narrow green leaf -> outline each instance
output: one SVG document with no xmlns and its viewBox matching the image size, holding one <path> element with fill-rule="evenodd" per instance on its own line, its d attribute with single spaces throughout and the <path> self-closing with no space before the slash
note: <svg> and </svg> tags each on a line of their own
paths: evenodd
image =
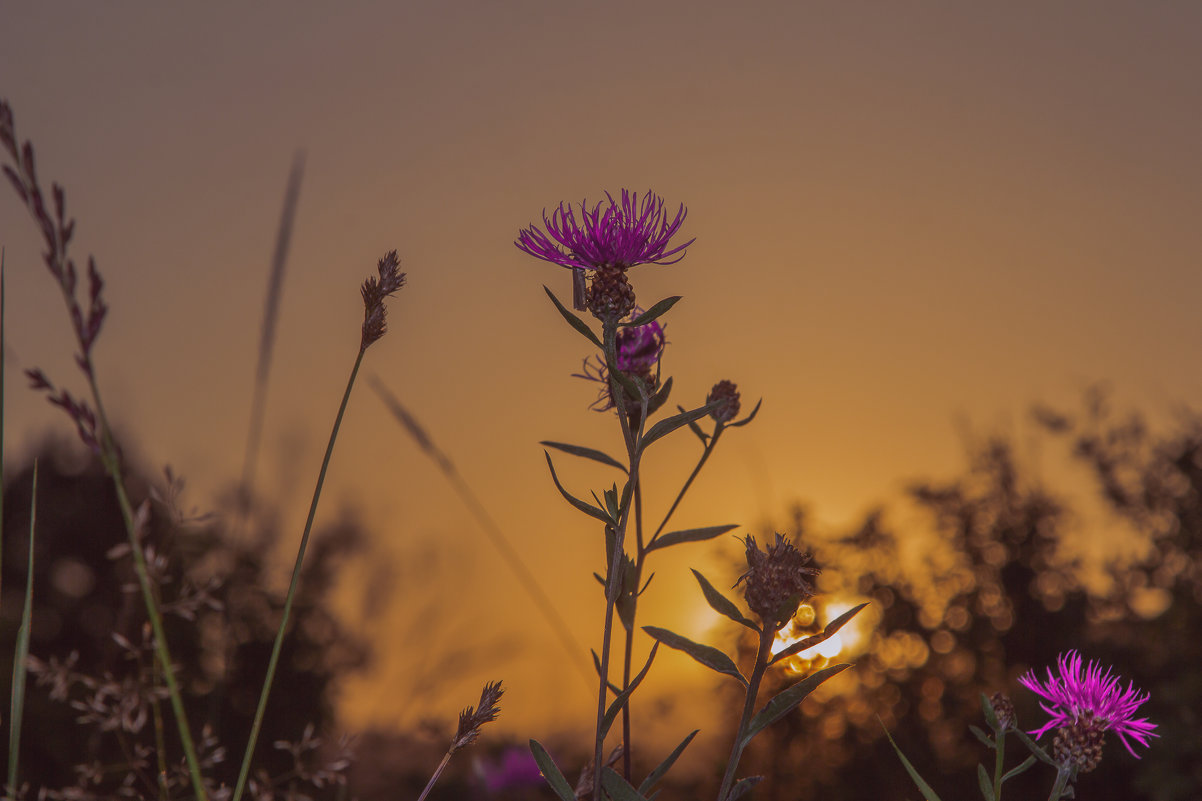
<svg viewBox="0 0 1202 801">
<path fill-rule="evenodd" d="M 600 659 L 595 650 L 590 649 L 596 673 L 599 679 L 601 675 L 601 664 Z M 617 687 L 612 681 L 607 680 L 606 683 L 609 690 L 616 695 L 621 692 L 621 688 Z"/>
<path fill-rule="evenodd" d="M 922 778 L 914 767 L 905 756 L 881 721 L 882 726 L 885 730 L 886 735 L 903 765 L 918 788 L 926 801 L 942 801 L 935 792 Z"/>
<path fill-rule="evenodd" d="M 620 711 L 626 704 L 630 696 L 643 680 L 647 674 L 655 657 L 659 642 L 653 645 L 646 663 L 642 669 L 632 680 L 627 688 L 618 693 L 603 717 L 602 721 L 600 737 L 603 738 L 608 734 L 609 730 Z"/>
<path fill-rule="evenodd" d="M 644 451 L 649 444 L 694 420 L 700 419 L 721 406 L 723 401 L 716 401 L 701 407 L 666 418 L 658 422 L 644 435 L 639 444 L 640 451 Z"/>
<path fill-rule="evenodd" d="M 10 713 L 10 732 L 8 774 L 8 787 L 17 788 L 21 730 L 25 693 L 33 601 L 34 566 L 38 464 L 36 458 L 33 467 L 31 497 L 26 590 L 13 661 Z"/>
<path fill-rule="evenodd" d="M 647 794 L 654 786 L 669 770 L 690 743 L 699 732 L 699 730 L 694 730 L 653 770 L 641 784 L 638 789 L 640 793 Z"/>
<path fill-rule="evenodd" d="M 603 346 L 600 340 L 587 324 L 573 313 L 563 306 L 554 294 L 544 285 L 544 290 L 566 321 L 576 330 L 588 339 L 597 347 L 603 350 Z"/>
<path fill-rule="evenodd" d="M 739 780 L 733 785 L 727 797 L 727 801 L 735 801 L 743 796 L 762 780 L 764 776 L 750 776 Z"/>
<path fill-rule="evenodd" d="M 673 379 L 670 375 L 662 384 L 659 390 L 653 396 L 648 404 L 648 410 L 649 414 L 656 411 L 666 403 L 670 395 L 673 384 Z"/>
<path fill-rule="evenodd" d="M 710 435 L 705 433 L 694 421 L 691 420 L 687 423 L 690 429 L 701 441 L 703 445 L 707 445 Z M 677 408 L 682 414 L 686 411 L 684 408 L 678 405 Z"/>
<path fill-rule="evenodd" d="M 762 403 L 762 399 L 757 401 L 757 402 L 751 413 L 746 417 L 741 420 L 725 424 L 726 428 L 744 426 L 752 421 L 758 413 Z"/>
<path fill-rule="evenodd" d="M 985 801 L 997 801 L 992 785 L 991 779 L 983 765 L 978 764 L 978 775 L 979 785 Z"/>
<path fill-rule="evenodd" d="M 712 585 L 699 571 L 692 569 L 693 574 L 698 582 L 707 601 L 714 610 L 736 622 L 758 632 L 760 630 L 757 624 L 742 615 L 737 606 L 718 591 Z"/>
<path fill-rule="evenodd" d="M 1019 775 L 1027 770 L 1037 762 L 1037 757 L 1033 755 L 1029 757 L 1022 763 L 1002 776 L 1001 782 L 1003 783 L 1013 777 Z"/>
<path fill-rule="evenodd" d="M 604 491 L 604 506 L 610 517 L 611 522 L 619 519 L 620 511 L 616 484 L 614 484 L 611 490 Z"/>
<path fill-rule="evenodd" d="M 543 746 L 532 738 L 529 742 L 529 746 L 536 762 L 544 779 L 561 801 L 577 801 L 574 791 Z"/>
<path fill-rule="evenodd" d="M 578 510 L 607 524 L 613 524 L 613 522 L 607 514 L 601 509 L 576 498 L 566 491 L 561 484 L 557 476 L 551 459 L 548 452 L 544 451 L 545 456 L 555 485 L 563 497 Z"/>
<path fill-rule="evenodd" d="M 1028 748 L 1039 760 L 1059 770 L 1059 765 L 1048 755 L 1046 751 L 1033 740 L 1022 730 L 1017 728 L 1011 730 Z"/>
<path fill-rule="evenodd" d="M 602 787 L 612 801 L 648 801 L 645 797 L 640 793 L 621 776 L 610 767 L 604 767 L 602 775 Z"/>
<path fill-rule="evenodd" d="M 653 305 L 646 311 L 637 317 L 632 321 L 618 324 L 619 327 L 637 327 L 645 325 L 655 320 L 664 314 L 680 300 L 682 296 L 673 296 L 659 301 Z"/>
<path fill-rule="evenodd" d="M 661 535 L 652 540 L 646 547 L 646 551 L 669 547 L 678 544 L 686 542 L 697 542 L 712 539 L 738 527 L 737 524 L 728 524 L 724 525 L 669 532 Z"/>
<path fill-rule="evenodd" d="M 862 603 L 841 615 L 827 625 L 821 633 L 806 638 L 789 646 L 773 656 L 768 665 L 770 665 L 820 644 L 834 635 L 845 624 L 868 604 Z"/>
<path fill-rule="evenodd" d="M 825 681 L 853 665 L 844 663 L 825 668 L 809 676 L 780 693 L 767 703 L 751 720 L 742 741 L 744 746 L 758 733 L 786 715 L 802 702 L 810 693 Z"/>
<path fill-rule="evenodd" d="M 747 682 L 734 663 L 726 654 L 714 647 L 697 643 L 665 629 L 644 625 L 643 630 L 654 639 L 672 648 L 683 651 L 701 664 L 717 672 L 732 676 L 747 687 Z"/>
<path fill-rule="evenodd" d="M 627 473 L 626 467 L 615 459 L 598 450 L 570 444 L 551 441 L 540 441 L 541 445 L 557 449 L 576 456 L 593 460 L 616 468 Z"/>
<path fill-rule="evenodd" d="M 971 732 L 984 744 L 989 748 L 995 751 L 997 747 L 994 741 L 980 728 L 974 725 L 969 726 Z"/>
</svg>

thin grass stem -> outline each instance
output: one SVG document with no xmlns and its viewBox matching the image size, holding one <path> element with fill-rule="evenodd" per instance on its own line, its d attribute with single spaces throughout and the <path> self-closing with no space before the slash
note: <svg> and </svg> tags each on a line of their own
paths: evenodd
<svg viewBox="0 0 1202 801">
<path fill-rule="evenodd" d="M 26 663 L 28 658 L 32 612 L 34 572 L 34 539 L 35 535 L 38 468 L 35 458 L 33 469 L 31 497 L 26 588 L 22 614 L 13 661 L 12 693 L 10 705 L 10 738 L 8 759 L 7 784 L 12 794 L 16 795 L 18 784 L 19 751 L 27 672 Z"/>
<path fill-rule="evenodd" d="M 250 419 L 244 455 L 241 483 L 239 490 L 240 501 L 248 505 L 242 508 L 248 511 L 252 502 L 258 455 L 266 409 L 266 398 L 285 269 L 305 165 L 305 153 L 302 151 L 295 153 L 286 189 L 265 300 Z"/>
<path fill-rule="evenodd" d="M 5 250 L 0 247 L 0 584 L 2 584 L 3 568 L 3 507 L 4 485 L 3 481 L 4 449 L 4 425 L 5 397 L 4 393 L 5 357 L 5 337 L 4 333 L 5 309 Z"/>
<path fill-rule="evenodd" d="M 455 750 L 453 745 L 444 756 L 417 800 L 422 801 L 426 799 L 448 764 Z"/>
<path fill-rule="evenodd" d="M 294 599 L 319 500 L 341 423 L 343 419 L 352 389 L 366 350 L 366 345 L 361 345 L 345 389 L 332 429 L 320 469 L 294 567 L 279 626 L 274 643 L 266 675 L 233 796 L 231 801 L 240 801 L 246 785 L 252 757 L 261 728 L 268 698 L 270 693 Z"/>
<path fill-rule="evenodd" d="M 160 612 L 151 582 L 135 519 L 134 511 L 123 481 L 119 455 L 103 405 L 93 370 L 86 370 L 100 426 L 100 457 L 113 482 L 119 505 L 130 543 L 135 572 L 152 629 L 155 652 L 163 673 L 194 790 L 199 801 L 207 799 L 196 750 L 178 684 L 176 680 Z"/>
<path fill-rule="evenodd" d="M 591 691 L 592 669 L 584 655 L 587 649 L 580 643 L 520 554 L 457 469 L 453 461 L 433 441 L 413 416 L 387 388 L 379 378 L 373 375 L 369 379 L 371 386 L 403 428 L 407 431 L 421 449 L 433 460 L 475 519 L 556 635 L 586 687 Z"/>
</svg>

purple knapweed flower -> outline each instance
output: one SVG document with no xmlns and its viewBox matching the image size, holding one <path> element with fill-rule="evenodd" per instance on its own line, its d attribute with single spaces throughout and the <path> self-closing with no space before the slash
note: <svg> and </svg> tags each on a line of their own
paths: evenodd
<svg viewBox="0 0 1202 801">
<path fill-rule="evenodd" d="M 1033 669 L 1021 677 L 1019 683 L 1047 701 L 1040 706 L 1052 717 L 1045 725 L 1028 733 L 1038 737 L 1053 728 L 1075 728 L 1083 725 L 1098 731 L 1113 730 L 1132 755 L 1138 757 L 1127 738 L 1129 737 L 1147 748 L 1149 737 L 1159 736 L 1153 730 L 1157 727 L 1145 718 L 1134 719 L 1135 712 L 1150 696 L 1146 693 L 1140 693 L 1130 681 L 1125 691 L 1121 687 L 1119 678 L 1108 668 L 1104 674 L 1101 663 L 1095 661 L 1083 666 L 1082 656 L 1075 650 L 1059 655 L 1057 675 L 1048 667 L 1046 682 L 1039 682 Z"/>
<path fill-rule="evenodd" d="M 568 268 L 589 270 L 604 266 L 619 266 L 625 269 L 643 263 L 670 264 L 680 260 L 683 254 L 671 260 L 695 239 L 668 250 L 668 243 L 681 226 L 687 213 L 683 204 L 670 222 L 662 198 L 649 191 L 639 203 L 638 194 L 623 189 L 620 204 L 607 192 L 608 204 L 598 203 L 590 210 L 583 201 L 580 206 L 581 222 L 577 221 L 571 206 L 561 203 L 550 218 L 543 214 L 546 233 L 533 225 L 521 231 L 515 245 L 530 255 Z"/>
<path fill-rule="evenodd" d="M 669 249 L 669 242 L 682 225 L 687 212 L 682 203 L 673 219 L 665 210 L 663 199 L 648 191 L 640 203 L 638 193 L 622 189 L 620 202 L 607 192 L 607 203 L 599 202 L 591 208 L 583 200 L 579 207 L 579 222 L 570 204 L 561 203 L 548 219 L 545 209 L 543 215 L 545 231 L 534 225 L 520 231 L 516 246 L 530 255 L 574 270 L 574 307 L 584 309 L 584 277 L 586 271 L 613 268 L 620 272 L 640 264 L 672 264 L 684 257 L 683 252 L 695 239 Z"/>
<path fill-rule="evenodd" d="M 617 367 L 624 372 L 643 374 L 649 372 L 658 362 L 663 352 L 666 341 L 663 328 L 658 321 L 654 320 L 645 325 L 628 327 L 619 329 L 616 335 Z M 632 318 L 636 318 L 643 311 L 637 308 L 632 313 Z"/>
<path fill-rule="evenodd" d="M 514 789 L 544 786 L 544 780 L 537 763 L 528 749 L 515 746 L 505 751 L 498 762 L 480 760 L 476 765 L 476 770 L 489 794 L 495 794 Z"/>
<path fill-rule="evenodd" d="M 619 369 L 625 374 L 637 376 L 654 389 L 658 384 L 657 367 L 666 345 L 664 329 L 658 321 L 654 320 L 644 325 L 619 328 L 616 335 L 616 362 Z M 583 362 L 583 373 L 576 373 L 572 376 L 601 383 L 599 398 L 589 407 L 599 411 L 606 411 L 616 406 L 610 392 L 608 369 L 602 356 L 595 354 Z M 633 320 L 644 312 L 636 306 L 628 316 Z M 631 402 L 637 402 L 637 398 L 631 398 Z"/>
</svg>

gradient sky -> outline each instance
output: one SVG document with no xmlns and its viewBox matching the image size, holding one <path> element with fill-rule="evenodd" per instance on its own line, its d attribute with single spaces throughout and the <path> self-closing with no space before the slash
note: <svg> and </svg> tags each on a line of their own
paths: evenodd
<svg viewBox="0 0 1202 801">
<path fill-rule="evenodd" d="M 1020 432 L 1030 402 L 1074 405 L 1086 386 L 1108 380 L 1121 400 L 1160 416 L 1202 397 L 1198 301 L 1202 294 L 1202 5 L 1193 2 L 935 3 L 513 2 L 168 4 L 73 2 L 0 4 L 0 94 L 13 104 L 19 137 L 34 139 L 42 182 L 61 181 L 78 224 L 74 256 L 96 255 L 111 309 L 96 355 L 107 408 L 148 465 L 173 464 L 203 506 L 239 476 L 267 273 L 290 162 L 298 148 L 308 153 L 278 333 L 260 480 L 296 537 L 359 335 L 359 284 L 386 250 L 398 249 L 410 282 L 391 306 L 390 333 L 370 351 L 365 366 L 397 394 L 450 456 L 590 645 L 600 629 L 599 535 L 554 494 L 538 440 L 566 440 L 620 452 L 613 418 L 587 411 L 595 388 L 569 377 L 588 352 L 546 301 L 541 283 L 568 297 L 569 273 L 518 252 L 511 241 L 547 207 L 625 188 L 654 191 L 690 209 L 683 233 L 698 240 L 677 266 L 636 268 L 631 275 L 643 305 L 673 293 L 685 296 L 669 318 L 665 369 L 675 377 L 674 402 L 697 406 L 717 379 L 737 380 L 746 403 L 765 399 L 760 419 L 728 437 L 676 521 L 680 527 L 779 518 L 793 498 L 810 500 L 821 526 L 841 526 L 916 476 L 949 476 L 963 464 L 964 430 Z M 395 566 L 394 609 L 368 626 L 383 654 L 375 672 L 346 695 L 347 725 L 402 725 L 459 711 L 488 679 L 503 677 L 511 688 L 500 724 L 525 737 L 552 728 L 587 727 L 588 694 L 458 498 L 362 382 L 351 401 L 318 522 L 355 511 Z M 7 186 L 0 190 L 0 241 L 7 250 L 8 459 L 20 459 L 49 429 L 69 434 L 68 422 L 23 387 L 20 371 L 37 364 L 54 380 L 77 388 L 63 303 L 41 264 L 37 232 Z M 685 566 L 721 571 L 740 549 L 723 540 L 661 561 L 642 619 L 703 639 L 711 622 Z M 697 453 L 687 434 L 650 464 L 649 503 L 661 511 Z M 653 692 L 675 692 L 678 702 L 711 682 L 666 655 Z M 463 673 L 429 693 L 429 654 L 463 648 Z M 613 477 L 562 458 L 562 476 L 579 495 Z M 439 626 L 413 626 L 415 608 L 434 614 Z"/>
</svg>

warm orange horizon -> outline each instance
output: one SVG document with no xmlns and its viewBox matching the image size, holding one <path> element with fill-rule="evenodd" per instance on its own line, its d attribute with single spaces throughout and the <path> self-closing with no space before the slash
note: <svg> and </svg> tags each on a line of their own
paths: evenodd
<svg viewBox="0 0 1202 801">
<path fill-rule="evenodd" d="M 804 499 L 824 529 L 843 527 L 914 477 L 951 475 L 962 466 L 965 430 L 1026 434 L 1025 411 L 1036 401 L 1076 409 L 1083 389 L 1107 381 L 1118 399 L 1161 419 L 1202 396 L 1199 329 L 1202 102 L 1202 6 L 1077 3 L 1030 7 L 922 4 L 884 13 L 860 4 L 737 6 L 713 2 L 565 6 L 539 2 L 325 6 L 110 6 L 76 1 L 0 9 L 0 94 L 14 106 L 18 137 L 35 141 L 41 180 L 63 183 L 77 226 L 74 257 L 96 256 L 111 309 L 96 355 L 110 413 L 147 466 L 170 464 L 189 481 L 191 502 L 210 506 L 240 475 L 267 274 L 289 167 L 298 149 L 307 159 L 282 300 L 258 485 L 298 534 L 336 406 L 359 342 L 359 285 L 385 251 L 398 249 L 409 282 L 390 306 L 389 334 L 369 352 L 361 379 L 376 376 L 415 415 L 526 558 L 587 645 L 600 639 L 599 536 L 555 494 L 538 441 L 561 440 L 621 452 L 611 417 L 588 411 L 595 387 L 569 377 L 589 352 L 548 303 L 541 285 L 569 297 L 568 272 L 519 253 L 512 240 L 548 208 L 630 188 L 688 206 L 682 238 L 697 238 L 680 264 L 631 271 L 641 304 L 683 294 L 668 319 L 665 371 L 676 379 L 672 405 L 698 406 L 719 378 L 738 382 L 746 409 L 764 399 L 757 421 L 729 434 L 674 522 L 679 528 L 735 522 L 752 531 Z M 343 711 L 348 727 L 410 725 L 425 717 L 451 718 L 488 679 L 504 678 L 510 690 L 500 726 L 521 734 L 589 728 L 589 692 L 452 489 L 362 379 L 348 409 L 318 521 L 357 514 L 396 569 L 394 609 L 366 626 L 382 649 L 377 669 L 348 688 Z M 63 416 L 25 388 L 21 371 L 36 365 L 68 387 L 76 382 L 66 315 L 42 264 L 36 230 L 6 184 L 0 190 L 0 242 L 6 250 L 6 461 L 20 462 L 48 431 L 71 434 Z M 714 622 L 686 567 L 722 572 L 742 554 L 723 539 L 666 554 L 641 619 L 702 639 Z M 663 510 L 697 453 L 687 432 L 654 456 L 647 490 L 651 509 Z M 670 655 L 647 689 L 679 699 L 710 687 L 710 676 Z M 425 693 L 421 654 L 455 647 L 471 654 L 462 674 Z M 582 496 L 613 476 L 558 455 L 561 478 Z M 444 631 L 412 627 L 417 602 L 446 611 Z M 1062 469 L 1050 454 L 1025 454 L 1037 471 Z M 442 573 L 413 567 L 425 552 Z"/>
</svg>

